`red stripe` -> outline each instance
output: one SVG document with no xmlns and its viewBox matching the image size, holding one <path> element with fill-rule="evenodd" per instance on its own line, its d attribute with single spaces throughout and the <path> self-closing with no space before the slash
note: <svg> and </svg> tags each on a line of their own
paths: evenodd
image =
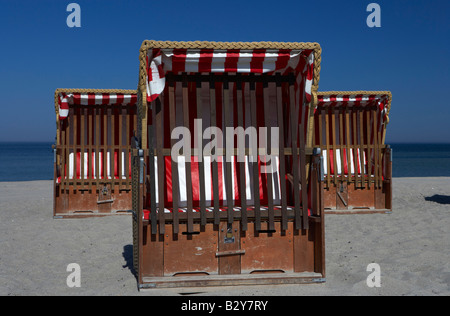
<svg viewBox="0 0 450 316">
<path fill-rule="evenodd" d="M 238 178 L 237 177 L 238 173 L 238 169 L 237 160 L 236 156 L 234 156 L 234 201 L 239 201 L 240 199 L 240 195 Z"/>
<path fill-rule="evenodd" d="M 329 175 L 334 175 L 334 154 L 333 150 L 329 150 L 328 155 L 329 157 L 328 158 L 330 162 L 330 166 Z"/>
<path fill-rule="evenodd" d="M 173 51 L 172 64 L 172 72 L 177 73 L 183 72 L 185 71 L 185 67 L 186 59 L 187 49 L 174 49 Z"/>
<path fill-rule="evenodd" d="M 96 104 L 95 95 L 96 94 L 88 94 L 88 105 L 94 105 Z"/>
<path fill-rule="evenodd" d="M 79 93 L 73 93 L 73 104 L 78 105 L 82 104 L 81 103 L 81 94 Z"/>
<path fill-rule="evenodd" d="M 254 49 L 253 52 L 252 60 L 250 63 L 251 72 L 254 73 L 262 73 L 263 65 L 263 64 L 265 57 L 266 50 L 264 49 Z"/>
<path fill-rule="evenodd" d="M 78 179 L 80 178 L 81 164 L 81 153 L 77 151 L 76 154 L 76 163 L 75 161 L 76 167 L 76 175 L 73 176 L 76 177 Z"/>
<path fill-rule="evenodd" d="M 348 175 L 349 173 L 348 166 L 347 153 L 346 149 L 343 149 L 344 165 L 344 174 Z"/>
<path fill-rule="evenodd" d="M 198 162 L 194 161 L 194 157 L 191 157 L 191 172 L 192 188 L 192 192 L 193 196 L 192 197 L 193 201 L 193 205 L 194 207 L 198 207 L 199 206 L 200 196 L 200 187 L 199 170 L 199 166 Z"/>
<path fill-rule="evenodd" d="M 117 96 L 115 104 L 123 104 L 124 100 L 124 95 L 122 94 L 117 94 Z"/>
<path fill-rule="evenodd" d="M 165 76 L 164 66 L 163 64 L 159 64 L 157 65 L 158 73 L 160 78 L 164 78 Z"/>
<path fill-rule="evenodd" d="M 307 80 L 313 80 L 313 75 L 314 63 L 310 64 L 308 62 L 307 69 Z"/>
<path fill-rule="evenodd" d="M 240 50 L 236 49 L 229 49 L 231 50 L 227 50 L 227 55 L 225 61 L 224 68 L 225 66 L 225 72 L 236 72 L 238 71 L 238 67 L 239 55 Z"/>
<path fill-rule="evenodd" d="M 296 74 L 297 73 L 301 73 L 304 74 L 305 66 L 307 62 L 308 57 L 310 53 L 307 52 L 309 51 L 302 51 L 299 62 L 298 63 L 295 69 Z"/>
<path fill-rule="evenodd" d="M 60 97 L 59 101 L 60 109 L 67 110 L 69 109 L 69 105 L 67 101 L 65 93 L 64 95 L 63 93 L 62 98 L 66 101 L 62 101 Z"/>
<path fill-rule="evenodd" d="M 290 56 L 291 50 L 285 49 L 280 49 L 278 53 L 278 57 L 276 63 L 276 70 L 280 70 L 286 68 L 290 59 Z"/>
<path fill-rule="evenodd" d="M 218 156 L 217 158 L 218 174 L 219 200 L 221 202 L 220 205 L 223 205 L 223 192 L 224 188 L 223 179 L 223 168 L 222 170 L 223 162 L 223 158 L 222 156 Z"/>
<path fill-rule="evenodd" d="M 136 94 L 132 94 L 131 96 L 130 105 L 135 105 L 137 102 L 137 96 Z"/>
<path fill-rule="evenodd" d="M 202 49 L 200 53 L 200 55 L 198 67 L 198 71 L 201 72 L 211 72 L 211 66 L 213 58 L 213 54 L 214 50 L 212 49 Z"/>
<path fill-rule="evenodd" d="M 166 191 L 165 198 L 165 207 L 172 207 L 173 205 L 173 194 L 177 194 L 178 193 L 173 193 L 172 178 L 172 169 L 171 164 L 172 166 L 172 161 L 170 156 L 166 156 L 165 158 L 164 156 L 165 162 L 165 170 L 166 168 L 165 177 L 165 193 Z"/>
<path fill-rule="evenodd" d="M 261 160 L 259 156 L 258 157 L 258 172 L 259 184 L 259 188 L 260 200 L 262 204 L 267 204 L 268 200 L 267 199 L 267 188 L 266 181 L 265 177 L 262 177 L 261 170 Z"/>
<path fill-rule="evenodd" d="M 148 103 L 152 102 L 158 98 L 159 94 L 154 94 L 152 95 L 147 97 L 147 101 Z"/>
<path fill-rule="evenodd" d="M 103 93 L 102 95 L 102 99 L 101 104 L 104 105 L 109 105 L 110 101 L 110 94 L 106 93 Z"/>
<path fill-rule="evenodd" d="M 361 104 L 361 100 L 363 96 L 364 95 L 356 95 L 355 98 L 356 96 L 356 101 L 354 103 L 355 106 L 360 106 Z"/>
</svg>

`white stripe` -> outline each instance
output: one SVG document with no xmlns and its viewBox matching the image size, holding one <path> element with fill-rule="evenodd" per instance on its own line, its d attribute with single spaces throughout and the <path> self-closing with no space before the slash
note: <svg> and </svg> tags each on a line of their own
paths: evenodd
<svg viewBox="0 0 450 316">
<path fill-rule="evenodd" d="M 245 169 L 246 187 L 246 198 L 247 200 L 251 200 L 252 198 L 251 196 L 250 179 L 249 164 L 248 159 L 249 161 L 249 156 L 247 156 L 245 162 Z"/>
<path fill-rule="evenodd" d="M 335 171 L 337 167 L 337 173 L 338 175 L 342 175 L 342 171 L 343 171 L 341 167 L 342 166 L 341 163 L 340 149 L 336 149 L 335 151 L 336 161 L 337 166 L 335 166 Z"/>
<path fill-rule="evenodd" d="M 212 196 L 211 192 L 212 184 L 211 164 L 211 157 L 209 156 L 204 156 L 203 158 L 204 162 L 205 182 L 205 199 L 206 201 L 210 201 L 212 200 Z"/>
<path fill-rule="evenodd" d="M 327 175 L 328 175 L 327 165 L 328 166 L 327 160 L 328 162 L 327 157 L 327 150 L 323 150 L 322 153 L 324 164 L 323 162 L 324 168 L 324 174 Z"/>
<path fill-rule="evenodd" d="M 164 49 L 162 50 L 161 51 L 162 55 L 162 59 L 161 60 L 164 66 L 164 70 L 171 70 L 172 68 L 172 63 L 173 49 Z M 148 59 L 151 59 L 151 55 L 150 58 Z M 158 76 L 159 78 L 159 75 Z"/>
<path fill-rule="evenodd" d="M 305 92 L 310 95 L 311 95 L 312 87 L 312 80 L 308 80 L 308 78 L 305 82 Z"/>
<path fill-rule="evenodd" d="M 187 72 L 198 72 L 198 68 L 200 55 L 200 50 L 196 50 L 192 49 L 194 50 L 190 50 L 186 57 L 185 70 Z"/>
<path fill-rule="evenodd" d="M 158 167 L 157 162 L 157 158 L 155 155 L 154 159 L 155 177 L 155 203 L 158 204 L 159 195 L 158 192 L 158 182 L 159 184 L 158 177 L 158 171 L 157 173 Z"/>
<path fill-rule="evenodd" d="M 123 103 L 121 104 L 127 105 L 125 104 L 130 104 L 131 102 L 132 95 L 128 94 L 127 94 L 122 97 L 124 97 L 123 99 Z M 118 96 L 116 95 L 115 95 L 116 97 Z M 111 99 L 111 96 L 110 97 Z"/>
<path fill-rule="evenodd" d="M 187 196 L 186 187 L 187 189 L 186 182 L 186 173 L 185 164 L 186 160 L 184 156 L 178 156 L 178 161 L 177 159 L 179 182 L 180 198 L 179 202 L 186 202 L 187 200 Z"/>
<path fill-rule="evenodd" d="M 223 201 L 226 201 L 227 196 L 226 193 L 225 173 L 225 159 L 221 156 L 218 157 L 218 162 L 221 163 L 222 169 L 222 175 L 221 173 L 222 181 L 222 187 L 223 197 Z"/>
<path fill-rule="evenodd" d="M 237 65 L 238 69 L 242 72 L 250 72 L 251 69 L 250 64 L 252 57 L 253 56 L 251 52 L 240 51 L 239 53 L 239 57 Z"/>
<path fill-rule="evenodd" d="M 103 95 L 101 94 L 96 94 L 94 95 L 95 99 L 95 104 L 97 104 L 101 105 L 103 102 Z M 111 95 L 110 98 L 111 101 L 111 97 L 116 97 L 116 95 Z M 86 99 L 88 100 L 89 96 L 90 95 L 86 95 Z M 83 94 L 82 97 L 83 99 Z"/>
<path fill-rule="evenodd" d="M 68 116 L 69 112 L 69 110 L 67 109 L 61 109 L 60 107 L 59 112 L 60 119 L 61 118 L 66 118 Z"/>
<path fill-rule="evenodd" d="M 225 68 L 225 64 L 226 56 L 227 56 L 226 52 L 222 52 L 218 51 L 220 52 L 214 52 L 213 54 L 211 66 L 211 72 L 224 72 Z"/>
<path fill-rule="evenodd" d="M 80 95 L 80 104 L 83 105 L 88 105 L 88 100 L 87 95 Z M 73 95 L 71 95 L 71 104 L 73 104 Z"/>
<path fill-rule="evenodd" d="M 117 102 L 117 94 L 113 94 L 109 95 L 109 104 L 116 104 Z"/>
<path fill-rule="evenodd" d="M 263 67 L 262 72 L 264 73 L 268 72 L 275 71 L 276 67 L 276 62 L 278 58 L 278 53 L 270 53 L 266 52 L 262 67 Z"/>
</svg>

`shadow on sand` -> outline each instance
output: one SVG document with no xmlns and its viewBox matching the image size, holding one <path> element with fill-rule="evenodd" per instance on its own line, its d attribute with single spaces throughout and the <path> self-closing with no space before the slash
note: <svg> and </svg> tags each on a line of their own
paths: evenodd
<svg viewBox="0 0 450 316">
<path fill-rule="evenodd" d="M 446 205 L 450 205 L 450 196 L 446 195 L 439 195 L 437 194 L 429 197 L 425 197 L 425 200 L 437 203 Z"/>
<path fill-rule="evenodd" d="M 134 268 L 133 261 L 133 245 L 129 244 L 131 245 L 125 245 L 123 251 L 122 255 L 126 263 L 127 264 L 123 265 L 123 268 L 128 268 L 133 275 L 136 276 L 136 272 Z"/>
</svg>

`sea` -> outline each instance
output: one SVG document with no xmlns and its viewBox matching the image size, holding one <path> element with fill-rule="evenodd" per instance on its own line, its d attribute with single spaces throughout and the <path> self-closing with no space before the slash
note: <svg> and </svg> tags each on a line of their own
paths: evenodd
<svg viewBox="0 0 450 316">
<path fill-rule="evenodd" d="M 15 143 L 10 143 L 0 142 L 0 182 L 22 181 L 51 180 L 53 177 L 53 151 L 51 142 Z M 390 145 L 393 150 L 393 177 L 450 177 L 450 144 L 406 144 L 396 143 Z"/>
</svg>

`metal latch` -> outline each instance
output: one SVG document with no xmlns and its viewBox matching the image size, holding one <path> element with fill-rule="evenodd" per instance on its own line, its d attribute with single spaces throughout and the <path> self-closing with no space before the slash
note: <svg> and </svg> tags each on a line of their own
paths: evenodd
<svg viewBox="0 0 450 316">
<path fill-rule="evenodd" d="M 109 192 L 107 186 L 104 186 L 101 193 L 103 194 L 101 195 L 106 195 L 104 196 L 108 195 Z"/>
<path fill-rule="evenodd" d="M 344 198 L 344 197 L 340 194 L 344 192 L 344 186 L 342 182 L 340 185 L 340 188 L 338 192 L 337 190 L 337 194 L 340 199 L 346 208 L 348 206 L 347 203 Z"/>
<path fill-rule="evenodd" d="M 227 232 L 225 236 L 224 242 L 225 244 L 234 243 L 235 241 L 235 237 L 233 236 L 232 229 L 232 224 L 227 224 Z"/>
</svg>

